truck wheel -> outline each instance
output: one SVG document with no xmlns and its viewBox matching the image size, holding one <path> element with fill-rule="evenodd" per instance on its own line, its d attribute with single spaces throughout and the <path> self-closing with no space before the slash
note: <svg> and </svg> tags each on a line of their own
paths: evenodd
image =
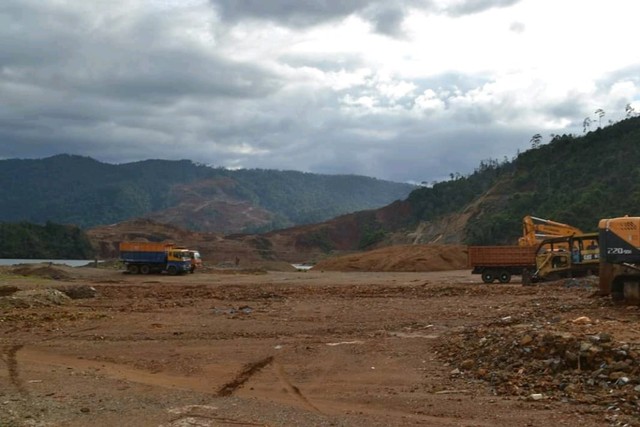
<svg viewBox="0 0 640 427">
<path fill-rule="evenodd" d="M 150 273 L 150 267 L 147 265 L 142 265 L 140 268 L 140 273 L 145 275 Z"/>
<path fill-rule="evenodd" d="M 168 267 L 167 271 L 169 275 L 176 275 L 177 273 L 177 269 L 174 265 Z"/>
<path fill-rule="evenodd" d="M 128 272 L 131 274 L 137 274 L 139 273 L 139 269 L 138 265 L 129 265 L 127 268 Z"/>
<path fill-rule="evenodd" d="M 511 279 L 511 273 L 508 271 L 504 270 L 500 272 L 498 278 L 501 284 L 502 283 L 509 283 Z"/>
<path fill-rule="evenodd" d="M 493 282 L 495 279 L 493 271 L 486 271 L 482 273 L 482 278 L 483 282 L 488 284 Z"/>
</svg>

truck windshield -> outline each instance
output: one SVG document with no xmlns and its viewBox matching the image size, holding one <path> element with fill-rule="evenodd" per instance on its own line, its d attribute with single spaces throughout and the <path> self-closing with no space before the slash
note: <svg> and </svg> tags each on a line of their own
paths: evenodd
<svg viewBox="0 0 640 427">
<path fill-rule="evenodd" d="M 189 260 L 190 258 L 188 252 L 184 251 L 172 251 L 171 253 L 171 257 L 183 260 Z"/>
</svg>

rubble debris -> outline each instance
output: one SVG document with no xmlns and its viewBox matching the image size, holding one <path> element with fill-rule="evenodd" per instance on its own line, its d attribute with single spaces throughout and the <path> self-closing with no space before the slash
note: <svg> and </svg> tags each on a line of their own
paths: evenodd
<svg viewBox="0 0 640 427">
<path fill-rule="evenodd" d="M 617 408 L 618 413 L 636 417 L 640 411 L 640 343 L 617 342 L 609 333 L 586 334 L 582 332 L 581 319 L 591 320 L 584 316 L 564 324 L 575 326 L 572 332 L 556 330 L 547 322 L 525 324 L 512 322 L 505 325 L 504 318 L 479 326 L 468 327 L 447 337 L 438 345 L 438 352 L 448 365 L 457 367 L 450 372 L 451 377 L 462 378 L 463 373 L 467 380 L 474 378 L 487 382 L 496 394 L 517 396 L 526 400 L 555 400 Z"/>
<path fill-rule="evenodd" d="M 98 293 L 95 287 L 85 285 L 81 285 L 77 286 L 63 287 L 57 289 L 72 299 L 84 299 L 93 298 L 97 297 Z"/>
<path fill-rule="evenodd" d="M 18 291 L 9 296 L 0 298 L 0 303 L 3 305 L 19 308 L 40 307 L 45 306 L 60 305 L 64 304 L 70 300 L 68 296 L 58 290 L 49 288 L 47 289 L 37 289 Z"/>
</svg>

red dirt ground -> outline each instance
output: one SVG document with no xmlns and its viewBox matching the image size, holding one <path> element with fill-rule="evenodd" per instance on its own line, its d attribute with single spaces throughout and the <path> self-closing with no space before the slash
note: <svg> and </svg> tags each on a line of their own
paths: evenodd
<svg viewBox="0 0 640 427">
<path fill-rule="evenodd" d="M 258 270 L 218 270 L 211 268 L 186 276 L 133 276 L 111 269 L 42 266 L 19 270 L 5 268 L 0 275 L 0 426 L 447 426 L 566 426 L 639 425 L 638 309 L 614 306 L 607 299 L 593 298 L 587 283 L 523 286 L 519 283 L 486 285 L 466 270 L 431 272 L 333 272 L 316 269 L 305 272 L 262 272 Z M 575 349 L 582 364 L 570 357 Z"/>
</svg>

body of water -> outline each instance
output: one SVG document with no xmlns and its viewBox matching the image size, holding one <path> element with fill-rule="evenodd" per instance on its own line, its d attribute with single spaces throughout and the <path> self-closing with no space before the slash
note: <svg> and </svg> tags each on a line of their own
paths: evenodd
<svg viewBox="0 0 640 427">
<path fill-rule="evenodd" d="M 94 263 L 96 260 L 70 260 L 48 259 L 0 259 L 0 266 L 8 266 L 22 264 L 30 264 L 47 263 L 67 265 L 67 266 L 76 267 L 84 266 L 90 263 Z"/>
</svg>

